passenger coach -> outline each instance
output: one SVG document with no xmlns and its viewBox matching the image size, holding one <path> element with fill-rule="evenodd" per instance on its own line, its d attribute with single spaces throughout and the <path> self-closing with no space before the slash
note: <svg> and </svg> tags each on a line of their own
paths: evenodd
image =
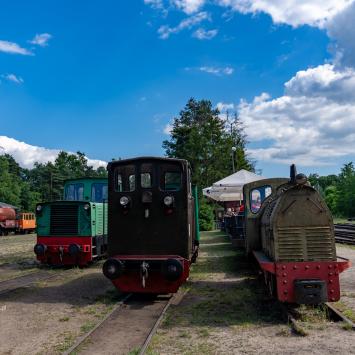
<svg viewBox="0 0 355 355">
<path fill-rule="evenodd" d="M 109 188 L 108 250 L 109 258 L 103 266 L 103 274 L 110 279 L 117 288 L 124 292 L 159 293 L 169 293 L 176 292 L 180 285 L 188 278 L 190 266 L 197 256 L 199 241 L 197 214 L 198 209 L 196 191 L 191 185 L 191 173 L 189 164 L 186 160 L 149 157 L 142 157 L 128 160 L 115 161 L 108 164 Z"/>
</svg>

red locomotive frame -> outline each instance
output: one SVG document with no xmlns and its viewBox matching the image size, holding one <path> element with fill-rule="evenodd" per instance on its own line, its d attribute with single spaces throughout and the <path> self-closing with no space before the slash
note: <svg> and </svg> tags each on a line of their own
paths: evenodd
<svg viewBox="0 0 355 355">
<path fill-rule="evenodd" d="M 178 260 L 183 265 L 183 270 L 180 276 L 177 280 L 171 281 L 165 278 L 163 274 L 158 270 L 148 271 L 148 275 L 145 281 L 145 285 L 143 286 L 141 273 L 137 272 L 137 270 L 127 270 L 120 276 L 110 281 L 122 292 L 145 293 L 162 294 L 175 293 L 179 288 L 187 279 L 189 275 L 190 265 L 190 261 L 179 256 L 175 255 L 118 255 L 110 258 L 111 259 L 115 259 L 124 262 L 130 261 L 139 262 L 147 262 L 148 264 L 153 261 L 162 263 L 170 259 Z"/>
<path fill-rule="evenodd" d="M 51 236 L 49 237 L 37 237 L 37 245 L 45 245 L 45 251 L 43 255 L 37 255 L 37 260 L 43 263 L 48 263 L 49 259 L 51 264 L 58 265 L 74 265 L 85 266 L 93 261 L 92 246 L 92 236 L 67 236 L 63 237 L 59 236 Z M 75 255 L 70 255 L 69 250 L 69 246 L 73 244 L 79 246 L 80 251 Z"/>
<path fill-rule="evenodd" d="M 334 302 L 340 300 L 340 293 L 339 274 L 350 267 L 351 263 L 349 260 L 337 257 L 343 261 L 329 261 L 285 262 L 274 262 L 266 256 L 263 252 L 257 251 L 252 251 L 260 267 L 264 271 L 265 279 L 270 280 L 269 276 L 275 277 L 276 281 L 277 297 L 281 302 L 296 303 L 294 282 L 298 280 L 321 280 L 326 282 L 327 286 L 327 291 L 328 301 Z"/>
</svg>

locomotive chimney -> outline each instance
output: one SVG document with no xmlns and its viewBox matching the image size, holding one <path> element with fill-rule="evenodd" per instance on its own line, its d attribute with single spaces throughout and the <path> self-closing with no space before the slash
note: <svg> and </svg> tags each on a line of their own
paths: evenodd
<svg viewBox="0 0 355 355">
<path fill-rule="evenodd" d="M 290 183 L 295 184 L 296 184 L 296 178 L 297 172 L 295 164 L 292 164 L 290 167 Z"/>
</svg>

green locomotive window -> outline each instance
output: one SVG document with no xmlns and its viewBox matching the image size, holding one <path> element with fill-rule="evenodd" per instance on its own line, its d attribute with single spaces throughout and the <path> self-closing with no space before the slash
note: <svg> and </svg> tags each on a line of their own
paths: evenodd
<svg viewBox="0 0 355 355">
<path fill-rule="evenodd" d="M 250 209 L 252 213 L 257 213 L 260 209 L 263 202 L 272 192 L 272 190 L 270 186 L 262 186 L 251 190 L 250 195 Z"/>
<path fill-rule="evenodd" d="M 150 188 L 152 187 L 152 183 L 151 174 L 147 172 L 143 173 L 141 173 L 141 187 L 144 188 Z"/>
<path fill-rule="evenodd" d="M 81 183 L 77 183 L 75 184 L 71 184 L 67 185 L 65 191 L 65 195 L 64 200 L 75 201 L 83 201 L 84 199 L 84 185 Z"/>
<path fill-rule="evenodd" d="M 107 201 L 108 195 L 108 188 L 106 183 L 94 183 L 93 185 L 92 183 L 91 196 L 91 201 L 94 202 L 100 202 Z"/>
<path fill-rule="evenodd" d="M 169 191 L 179 191 L 181 188 L 181 173 L 179 172 L 166 172 L 164 176 L 164 190 Z"/>
</svg>

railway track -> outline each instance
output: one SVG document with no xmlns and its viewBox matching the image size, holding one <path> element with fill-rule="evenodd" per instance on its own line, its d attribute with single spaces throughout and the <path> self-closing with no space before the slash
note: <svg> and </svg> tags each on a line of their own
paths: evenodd
<svg viewBox="0 0 355 355">
<path fill-rule="evenodd" d="M 78 354 L 88 354 L 99 353 L 120 355 L 135 351 L 141 355 L 145 354 L 151 340 L 170 305 L 179 303 L 184 295 L 181 291 L 174 295 L 155 296 L 132 294 L 124 295 L 111 312 L 103 319 L 91 330 L 76 340 L 72 347 L 63 353 L 63 355 Z"/>
<path fill-rule="evenodd" d="M 301 322 L 299 322 L 300 315 L 297 309 L 292 306 L 288 305 L 283 305 L 282 308 L 284 312 L 288 322 L 293 332 L 298 335 L 303 336 L 307 336 L 307 331 L 302 327 Z M 334 322 L 342 322 L 347 325 L 347 329 L 355 330 L 355 323 L 344 315 L 343 313 L 336 308 L 330 303 L 326 302 L 321 307 L 325 307 L 326 315 L 328 320 Z"/>
<path fill-rule="evenodd" d="M 355 224 L 336 224 L 334 225 L 335 229 L 335 238 L 336 242 L 341 243 L 353 245 L 355 245 Z"/>
<path fill-rule="evenodd" d="M 56 276 L 60 275 L 58 273 L 54 273 L 50 271 L 40 270 L 41 271 L 34 272 L 21 276 L 17 277 L 4 281 L 0 282 L 0 295 L 2 295 L 20 288 L 26 287 L 31 285 L 37 282 L 47 280 L 55 276 Z"/>
</svg>

